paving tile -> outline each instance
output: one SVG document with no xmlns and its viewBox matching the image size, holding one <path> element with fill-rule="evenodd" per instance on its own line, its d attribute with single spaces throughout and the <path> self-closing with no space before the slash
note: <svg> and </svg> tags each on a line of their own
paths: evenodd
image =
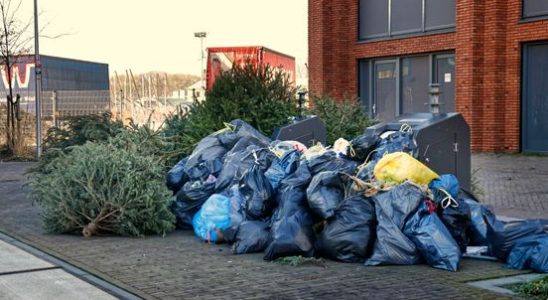
<svg viewBox="0 0 548 300">
<path fill-rule="evenodd" d="M 3 241 L 0 241 L 0 274 L 4 273 L 21 271 L 31 269 L 37 269 L 44 268 L 53 267 L 55 266 L 22 250 Z"/>
<path fill-rule="evenodd" d="M 99 300 L 109 300 L 118 299 L 88 283 L 87 283 L 60 269 L 48 270 L 13 274 L 0 276 L 0 299 L 5 300 L 18 299 L 65 300 L 86 300 L 90 299 Z"/>
</svg>

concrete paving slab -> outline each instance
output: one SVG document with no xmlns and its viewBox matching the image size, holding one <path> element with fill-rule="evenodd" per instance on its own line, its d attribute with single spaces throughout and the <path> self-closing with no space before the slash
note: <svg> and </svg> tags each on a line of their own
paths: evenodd
<svg viewBox="0 0 548 300">
<path fill-rule="evenodd" d="M 481 281 L 469 282 L 468 284 L 472 286 L 489 290 L 498 293 L 508 295 L 515 295 L 516 293 L 504 287 L 516 283 L 521 283 L 538 279 L 544 276 L 543 274 L 525 274 L 523 275 L 513 276 Z"/>
<path fill-rule="evenodd" d="M 17 272 L 23 271 L 31 269 L 37 269 L 50 268 L 55 266 L 26 252 L 18 248 L 3 241 L 0 241 L 0 274 L 6 273 Z"/>
<path fill-rule="evenodd" d="M 85 300 L 89 299 L 100 300 L 105 300 L 118 299 L 111 295 L 86 282 L 83 281 L 60 269 L 54 269 L 40 271 L 20 273 L 0 276 L 0 300 L 46 299 L 62 300 Z"/>
</svg>

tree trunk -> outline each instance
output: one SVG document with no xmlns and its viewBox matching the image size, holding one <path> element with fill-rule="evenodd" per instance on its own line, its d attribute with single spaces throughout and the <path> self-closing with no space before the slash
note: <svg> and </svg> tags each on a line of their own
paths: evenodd
<svg viewBox="0 0 548 300">
<path fill-rule="evenodd" d="M 11 104 L 8 97 L 6 99 L 6 144 L 8 152 L 9 153 L 11 149 L 10 147 L 11 139 L 11 132 L 10 128 L 11 124 Z"/>
</svg>

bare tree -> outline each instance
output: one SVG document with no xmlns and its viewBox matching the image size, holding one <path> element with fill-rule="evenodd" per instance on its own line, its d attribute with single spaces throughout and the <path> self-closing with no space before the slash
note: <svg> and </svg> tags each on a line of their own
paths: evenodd
<svg viewBox="0 0 548 300">
<path fill-rule="evenodd" d="M 29 45 L 32 40 L 32 35 L 28 32 L 32 25 L 31 21 L 23 22 L 18 18 L 21 5 L 21 0 L 14 2 L 10 0 L 0 0 L 0 63 L 6 75 L 7 83 L 6 97 L 7 103 L 7 111 L 6 134 L 7 149 L 10 154 L 18 155 L 22 153 L 24 144 L 21 128 L 22 117 L 20 109 L 20 94 L 14 96 L 13 77 L 14 69 L 23 57 L 29 54 L 31 49 Z"/>
</svg>

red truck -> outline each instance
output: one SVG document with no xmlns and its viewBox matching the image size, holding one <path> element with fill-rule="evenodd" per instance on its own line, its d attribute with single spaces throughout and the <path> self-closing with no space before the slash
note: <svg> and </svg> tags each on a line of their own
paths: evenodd
<svg viewBox="0 0 548 300">
<path fill-rule="evenodd" d="M 248 46 L 246 47 L 222 47 L 208 48 L 206 83 L 207 91 L 212 88 L 216 78 L 224 71 L 230 70 L 236 64 L 241 66 L 247 63 L 254 65 L 270 65 L 271 67 L 284 70 L 288 74 L 291 81 L 295 84 L 296 73 L 295 62 L 295 58 L 291 56 L 272 50 L 262 46 Z"/>
</svg>

